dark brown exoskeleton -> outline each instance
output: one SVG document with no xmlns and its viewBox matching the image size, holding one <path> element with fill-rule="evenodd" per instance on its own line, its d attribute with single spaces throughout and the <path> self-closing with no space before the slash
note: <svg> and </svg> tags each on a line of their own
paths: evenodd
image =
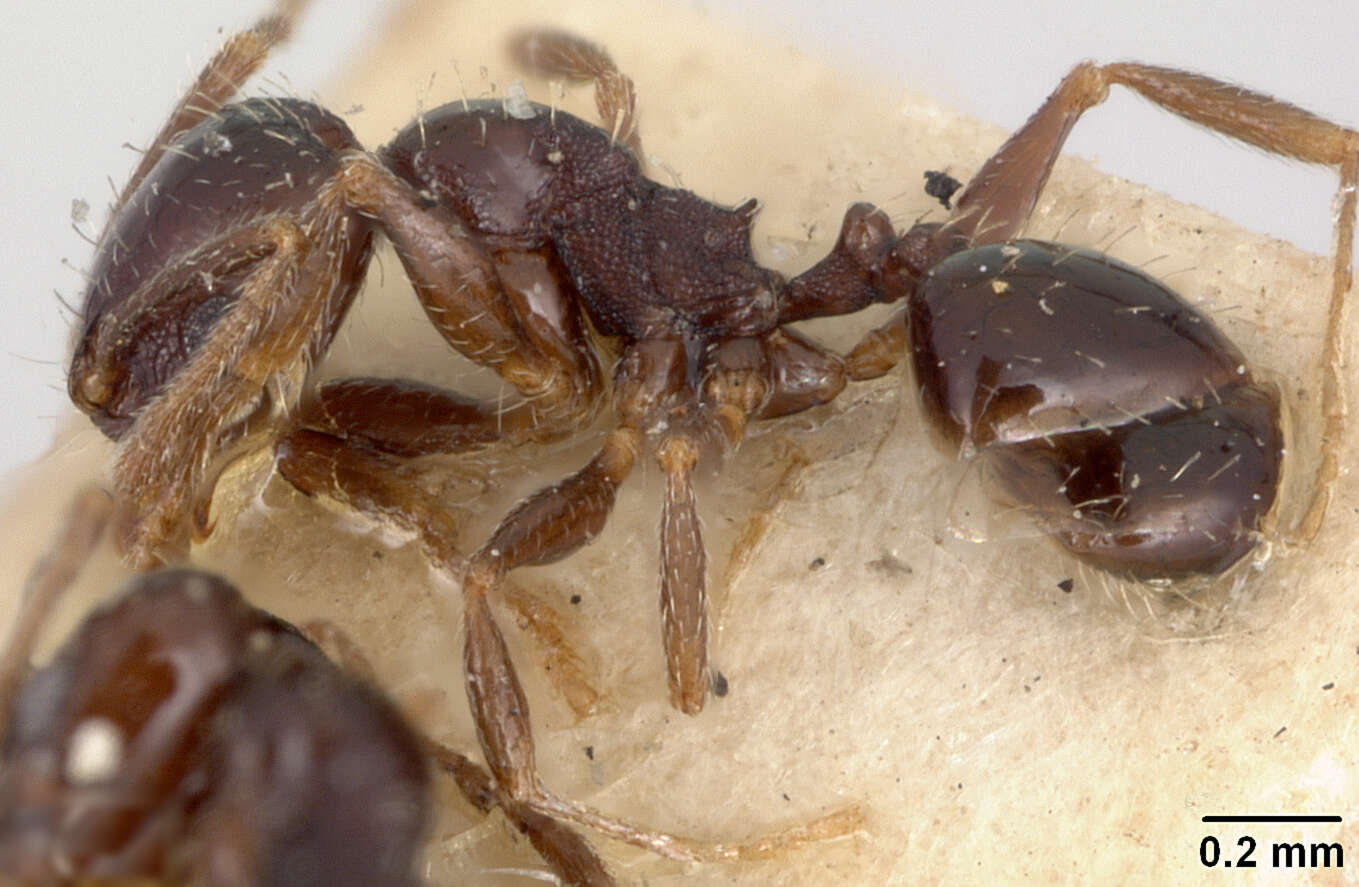
<svg viewBox="0 0 1359 887">
<path fill-rule="evenodd" d="M 278 468 L 294 485 L 416 529 L 435 564 L 461 571 L 453 524 L 438 502 L 388 471 L 400 457 L 565 436 L 598 410 L 604 385 L 586 324 L 625 343 L 613 391 L 620 424 L 585 470 L 521 504 L 465 569 L 466 681 L 496 801 L 579 881 L 603 882 L 602 871 L 586 853 L 559 852 L 571 839 L 553 836 L 553 819 L 570 819 L 675 858 L 694 860 L 757 857 L 858 827 L 854 807 L 746 844 L 709 844 L 637 829 L 549 793 L 537 779 L 527 704 L 487 598 L 512 566 L 561 558 L 598 532 L 643 440 L 653 435 L 671 481 L 666 523 L 668 638 L 678 700 L 696 711 L 707 689 L 703 557 L 689 475 L 700 448 L 737 437 L 747 415 L 776 415 L 833 397 L 844 383 L 838 360 L 774 326 L 783 281 L 750 260 L 747 229 L 753 206 L 727 211 L 643 179 L 631 148 L 631 85 L 598 48 L 560 35 L 547 39 L 568 64 L 598 80 L 601 106 L 618 114 L 621 137 L 529 102 L 447 106 L 426 115 L 376 155 L 362 151 L 342 121 L 312 103 L 287 98 L 225 102 L 289 29 L 299 4 L 284 2 L 276 14 L 229 40 L 176 110 L 119 199 L 96 260 L 69 382 L 73 399 L 120 445 L 113 470 L 120 536 L 128 560 L 144 567 L 174 554 L 190 531 L 209 532 L 208 506 L 215 478 L 249 433 L 289 414 L 299 426 L 277 444 Z M 364 275 L 375 226 L 392 241 L 433 324 L 458 351 L 497 372 L 524 395 L 521 403 L 502 411 L 414 382 L 347 380 L 325 386 L 297 407 L 302 379 L 330 341 Z M 731 392 L 710 400 L 698 394 L 724 380 Z M 856 265 L 836 260 L 825 274 L 842 277 Z M 637 264 L 647 254 L 663 259 L 650 269 Z M 854 292 L 870 299 L 876 289 L 863 282 Z M 803 314 L 818 296 L 808 289 Z"/>
<path fill-rule="evenodd" d="M 1067 548 L 1094 565 L 1141 580 L 1167 580 L 1225 572 L 1256 546 L 1276 499 L 1284 445 L 1276 390 L 1256 380 L 1241 352 L 1204 316 L 1146 273 L 1099 253 L 1056 244 L 1018 239 L 1067 134 L 1083 112 L 1104 100 L 1111 83 L 1124 85 L 1185 118 L 1275 153 L 1338 168 L 1341 182 L 1331 299 L 1323 359 L 1322 462 L 1298 535 L 1309 539 L 1320 525 L 1334 477 L 1344 410 L 1338 387 L 1344 298 L 1350 286 L 1359 159 L 1359 134 L 1277 100 L 1198 75 L 1139 64 L 1081 64 L 974 177 L 959 197 L 947 222 L 933 229 L 923 255 L 903 258 L 911 279 L 906 308 L 850 357 L 852 375 L 859 379 L 887 368 L 907 342 L 926 413 L 947 444 L 965 457 L 981 454 L 1005 497 L 1027 510 Z"/>
<path fill-rule="evenodd" d="M 0 672 L 0 880 L 36 886 L 81 883 L 145 883 L 225 885 L 411 885 L 427 817 L 428 752 L 421 740 L 381 695 L 341 671 L 294 628 L 247 604 L 227 582 L 196 570 L 172 569 L 138 577 L 120 597 L 89 615 L 47 664 L 20 681 L 36 629 L 95 538 L 109 500 L 98 492 L 81 498 L 65 540 L 32 581 L 29 607 Z"/>
<path fill-rule="evenodd" d="M 586 467 L 522 501 L 464 564 L 467 689 L 496 786 L 517 804 L 613 829 L 548 794 L 537 782 L 526 702 L 489 604 L 510 569 L 562 559 L 598 534 L 641 451 L 653 453 L 667 480 L 661 527 L 661 603 L 671 702 L 686 713 L 700 711 L 708 693 L 705 552 L 692 485 L 696 464 L 738 444 L 748 424 L 832 401 L 849 381 L 887 373 L 910 342 L 930 413 L 961 452 L 988 451 L 1016 498 L 1049 516 L 1061 541 L 1100 564 L 1151 579 L 1224 569 L 1250 547 L 1275 496 L 1281 442 L 1274 395 L 1254 382 L 1235 348 L 1202 317 L 1142 273 L 1099 256 L 1018 239 L 1071 125 L 1119 82 L 1190 119 L 1269 150 L 1340 169 L 1343 195 L 1326 358 L 1324 457 L 1309 525 L 1323 512 L 1342 421 L 1336 372 L 1343 297 L 1349 286 L 1359 134 L 1254 93 L 1182 72 L 1139 65 L 1080 66 L 969 183 L 945 222 L 918 224 L 898 236 L 884 213 L 864 203 L 850 208 L 830 255 L 790 280 L 757 265 L 749 250 L 753 203 L 729 210 L 644 177 L 631 83 L 602 50 L 567 34 L 540 31 L 517 41 L 522 58 L 538 72 L 594 81 L 604 129 L 525 100 L 453 103 L 426 113 L 376 154 L 360 151 L 338 121 L 308 103 L 255 100 L 228 106 L 229 89 L 187 98 L 147 157 L 105 238 L 71 383 L 75 399 L 124 440 L 115 472 L 132 559 L 146 562 L 203 514 L 215 466 L 264 400 L 302 408 L 276 449 L 279 472 L 297 487 L 416 529 L 435 562 L 461 565 L 451 523 L 433 499 L 389 471 L 401 458 L 567 436 L 608 404 L 613 426 Z M 301 396 L 297 379 L 330 338 L 361 276 L 373 227 L 390 239 L 432 323 L 458 352 L 498 373 L 522 398 L 503 410 L 412 381 L 342 380 Z M 842 360 L 792 331 L 786 324 L 905 298 L 907 309 Z M 196 209 L 175 244 L 140 236 L 148 219 Z M 237 156 L 269 164 L 270 174 L 245 188 L 219 180 Z M 291 12 L 252 32 L 268 45 Z M 225 63 L 215 60 L 199 80 L 205 91 Z M 619 354 L 606 385 L 601 354 Z M 1151 359 L 1166 372 L 1134 377 Z M 138 274 L 114 278 L 130 262 Z"/>
<path fill-rule="evenodd" d="M 913 294 L 907 314 L 914 369 L 928 414 L 961 454 L 983 453 L 1007 497 L 1033 511 L 1065 546 L 1097 566 L 1148 579 L 1220 573 L 1254 547 L 1260 522 L 1275 500 L 1283 445 L 1275 392 L 1254 382 L 1239 351 L 1218 329 L 1157 281 L 1106 255 L 1038 241 L 1014 241 L 967 249 L 935 265 Z"/>
<path fill-rule="evenodd" d="M 296 2 L 228 41 L 172 115 L 116 202 L 96 256 L 68 380 L 69 396 L 108 435 L 121 443 L 113 473 L 128 561 L 146 567 L 166 557 L 165 546 L 183 547 L 190 512 L 205 510 L 216 466 L 269 400 L 288 407 L 313 360 L 324 352 L 360 284 L 370 251 L 371 228 L 351 211 L 333 185 L 342 151 L 360 147 L 342 120 L 313 104 L 294 100 L 258 100 L 223 106 L 241 80 L 261 64 L 271 46 L 288 36 Z M 301 287 L 308 298 L 286 298 Z"/>
</svg>

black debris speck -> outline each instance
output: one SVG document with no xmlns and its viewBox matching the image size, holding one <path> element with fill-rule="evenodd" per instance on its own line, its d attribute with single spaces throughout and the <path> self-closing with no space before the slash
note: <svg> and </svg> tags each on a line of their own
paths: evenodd
<svg viewBox="0 0 1359 887">
<path fill-rule="evenodd" d="M 729 691 L 729 686 L 728 681 L 722 671 L 714 670 L 712 677 L 712 691 L 715 696 L 720 698 L 726 696 Z"/>
<path fill-rule="evenodd" d="M 951 209 L 951 198 L 962 186 L 961 182 L 942 171 L 926 171 L 924 175 L 925 181 L 925 191 L 927 195 L 936 198 L 947 209 Z"/>
</svg>

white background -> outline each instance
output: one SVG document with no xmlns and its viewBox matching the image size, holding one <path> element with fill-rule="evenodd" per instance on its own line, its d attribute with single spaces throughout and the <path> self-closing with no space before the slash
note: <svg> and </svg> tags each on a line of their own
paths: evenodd
<svg viewBox="0 0 1359 887">
<path fill-rule="evenodd" d="M 0 70 L 11 97 L 0 116 L 0 148 L 4 201 L 0 219 L 0 379 L 0 474 L 36 456 L 48 443 L 55 419 L 68 410 L 63 386 L 70 323 L 54 292 L 77 305 L 84 291 L 80 273 L 93 248 L 71 229 L 71 200 L 84 198 L 94 210 L 84 234 L 96 237 L 114 182 L 122 184 L 136 158 L 122 143 L 146 144 L 176 96 L 229 30 L 248 24 L 267 3 L 214 0 L 49 0 L 45 3 L 9 1 L 0 15 L 6 46 Z M 745 10 L 808 51 L 850 58 L 954 107 L 1012 128 L 1023 120 L 1078 58 L 1134 59 L 1200 70 L 1249 84 L 1351 125 L 1359 123 L 1359 21 L 1352 0 L 1305 0 L 1288 4 L 1186 0 L 1152 9 L 1142 0 L 1071 3 L 1016 0 L 940 3 L 929 0 L 700 0 L 708 8 Z M 1108 104 L 1078 125 L 1069 150 L 1098 160 L 1103 169 L 1219 211 L 1248 227 L 1292 240 L 1313 251 L 1328 250 L 1334 177 L 1230 145 L 1117 92 Z M 273 59 L 265 75 L 274 87 L 306 95 L 333 76 L 379 20 L 378 4 L 351 0 L 315 0 L 292 45 Z"/>
</svg>

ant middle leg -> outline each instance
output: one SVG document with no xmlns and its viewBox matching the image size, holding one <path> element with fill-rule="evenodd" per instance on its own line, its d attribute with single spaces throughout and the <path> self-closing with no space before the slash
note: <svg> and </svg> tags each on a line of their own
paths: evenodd
<svg viewBox="0 0 1359 887">
<path fill-rule="evenodd" d="M 284 436 L 275 446 L 275 467 L 291 486 L 309 497 L 322 496 L 362 515 L 414 532 L 430 561 L 451 572 L 460 571 L 465 552 L 460 543 L 461 516 L 440 489 L 430 490 L 408 471 L 407 456 L 424 453 L 397 452 L 361 438 L 342 438 L 304 425 Z M 603 699 L 585 661 L 568 640 L 555 609 L 508 581 L 501 586 L 501 598 L 513 611 L 521 628 L 531 636 L 544 659 L 544 670 L 556 690 L 580 719 L 598 711 Z"/>
<path fill-rule="evenodd" d="M 574 476 L 535 495 L 515 509 L 488 543 L 471 559 L 464 582 L 467 687 L 481 743 L 498 790 L 510 808 L 577 823 L 669 858 L 691 861 L 712 861 L 761 858 L 808 843 L 846 835 L 861 826 L 861 815 L 856 807 L 844 808 L 819 819 L 744 843 L 712 844 L 668 834 L 643 830 L 602 814 L 586 806 L 557 797 L 542 786 L 537 776 L 528 704 L 502 637 L 488 606 L 488 596 L 511 566 L 554 560 L 577 548 L 601 528 L 617 486 L 631 469 L 638 433 L 626 427 L 614 431 L 591 464 Z M 673 484 L 686 485 L 689 475 L 681 470 Z"/>
<path fill-rule="evenodd" d="M 765 857 L 807 843 L 846 835 L 861 826 L 858 808 L 844 808 L 819 819 L 744 843 L 714 844 L 638 828 L 556 796 L 543 787 L 537 773 L 528 702 L 503 637 L 491 611 L 490 597 L 503 587 L 506 572 L 517 566 L 554 561 L 581 547 L 603 528 L 617 489 L 632 468 L 641 435 L 626 425 L 610 434 L 594 459 L 581 471 L 525 500 L 508 515 L 491 538 L 470 558 L 464 574 L 465 668 L 467 689 L 480 744 L 493 778 L 482 787 L 517 825 L 527 828 L 536 847 L 545 842 L 548 855 L 570 847 L 572 842 L 553 835 L 548 820 L 572 821 L 670 858 L 704 861 Z M 351 484 L 350 503 L 359 509 L 419 531 L 427 552 L 449 554 L 447 542 L 427 536 L 449 526 L 438 501 L 414 499 L 401 484 L 379 489 L 381 470 L 363 479 L 365 493 L 353 492 L 360 484 Z M 305 438 L 317 432 L 298 431 L 280 445 L 280 468 L 295 484 L 327 476 L 353 479 L 354 474 L 320 460 L 306 467 L 319 448 Z M 352 467 L 356 447 L 340 446 L 333 454 Z M 397 494 L 406 496 L 400 512 L 378 508 Z M 443 757 L 444 767 L 457 775 L 466 759 Z M 374 458 L 370 468 L 391 457 Z M 296 473 L 302 467 L 306 479 Z"/>
</svg>

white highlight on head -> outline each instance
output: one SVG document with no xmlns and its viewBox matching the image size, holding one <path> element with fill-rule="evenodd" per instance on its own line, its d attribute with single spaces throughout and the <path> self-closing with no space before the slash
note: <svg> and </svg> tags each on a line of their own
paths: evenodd
<svg viewBox="0 0 1359 887">
<path fill-rule="evenodd" d="M 125 742 L 120 728 L 107 718 L 91 717 L 77 725 L 71 736 L 65 762 L 65 779 L 73 785 L 85 785 L 109 781 L 116 775 L 122 766 Z"/>
</svg>

